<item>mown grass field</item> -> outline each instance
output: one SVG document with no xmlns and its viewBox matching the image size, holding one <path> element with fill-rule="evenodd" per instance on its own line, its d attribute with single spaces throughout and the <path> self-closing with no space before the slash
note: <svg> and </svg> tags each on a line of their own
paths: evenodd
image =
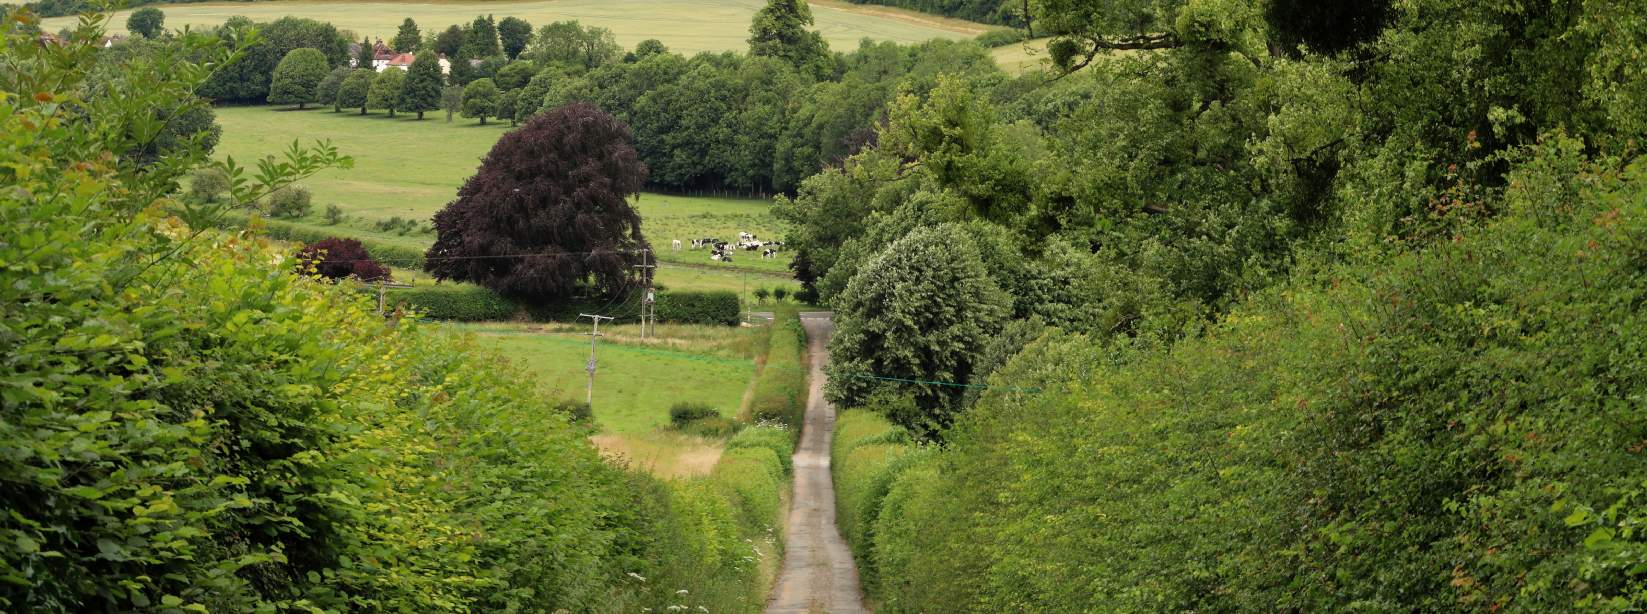
<svg viewBox="0 0 1647 614">
<path fill-rule="evenodd" d="M 708 403 L 730 418 L 736 415 L 754 372 L 753 330 L 711 326 L 659 325 L 656 337 L 641 341 L 636 325 L 603 327 L 597 351 L 598 361 L 593 408 L 595 420 L 602 431 L 592 439 L 604 452 L 664 478 L 706 473 L 720 456 L 720 442 L 669 430 L 668 408 L 683 401 Z M 443 324 L 475 335 L 479 342 L 529 370 L 544 394 L 559 398 L 584 399 L 587 376 L 584 366 L 589 354 L 588 326 L 494 323 L 486 324 Z"/>
<path fill-rule="evenodd" d="M 422 250 L 432 243 L 433 234 L 380 230 L 375 222 L 399 218 L 427 223 L 436 211 L 449 202 L 499 137 L 509 129 L 507 123 L 482 126 L 475 120 L 457 118 L 447 124 L 442 113 L 431 113 L 422 122 L 402 114 L 390 119 L 384 111 L 361 116 L 356 112 L 336 113 L 329 109 L 296 111 L 278 107 L 253 106 L 216 109 L 223 133 L 216 155 L 231 156 L 243 164 L 287 148 L 294 139 L 306 143 L 324 138 L 355 159 L 354 168 L 328 170 L 302 183 L 313 193 L 313 212 L 301 222 L 313 226 L 325 226 L 324 213 L 327 205 L 339 205 L 350 219 L 331 229 L 342 235 L 371 238 Z M 708 252 L 688 250 L 692 237 L 715 237 L 731 241 L 741 231 L 775 239 L 783 237 L 783 227 L 771 214 L 768 200 L 676 196 L 646 193 L 635 203 L 643 218 L 642 228 L 662 260 L 723 270 L 746 270 L 785 275 L 791 255 L 762 260 L 756 252 L 740 252 L 732 265 L 709 261 Z M 683 241 L 683 250 L 672 250 L 674 238 Z"/>
<path fill-rule="evenodd" d="M 605 327 L 597 349 L 598 365 L 593 406 L 596 422 L 607 431 L 620 434 L 646 434 L 668 425 L 668 407 L 679 401 L 703 402 L 716 407 L 727 417 L 735 416 L 754 371 L 753 357 L 738 337 L 750 337 L 751 331 L 742 328 L 691 326 L 659 326 L 663 342 L 643 345 L 638 338 L 638 327 Z M 586 327 L 506 323 L 448 325 L 475 334 L 477 338 L 530 369 L 546 393 L 558 397 L 584 399 L 587 376 L 585 368 L 590 348 Z M 682 338 L 682 329 L 695 330 L 695 338 Z"/>
<path fill-rule="evenodd" d="M 556 21 L 570 20 L 611 29 L 620 45 L 630 49 L 645 39 L 660 39 L 672 50 L 689 55 L 704 51 L 714 52 L 747 49 L 748 26 L 755 12 L 765 5 L 763 0 L 543 0 L 526 2 L 355 2 L 297 0 L 293 1 L 162 5 L 168 28 L 216 26 L 231 16 L 243 15 L 257 21 L 271 21 L 288 15 L 327 21 L 353 34 L 353 38 L 370 37 L 391 40 L 403 18 L 412 17 L 425 32 L 472 21 L 477 14 L 519 17 L 538 27 Z M 857 6 L 843 2 L 812 2 L 817 28 L 835 50 L 851 50 L 863 38 L 901 42 L 916 42 L 937 38 L 971 38 L 987 28 L 979 24 L 882 7 Z M 74 17 L 43 19 L 47 31 L 73 26 Z M 114 28 L 123 31 L 127 10 L 115 14 Z"/>
</svg>

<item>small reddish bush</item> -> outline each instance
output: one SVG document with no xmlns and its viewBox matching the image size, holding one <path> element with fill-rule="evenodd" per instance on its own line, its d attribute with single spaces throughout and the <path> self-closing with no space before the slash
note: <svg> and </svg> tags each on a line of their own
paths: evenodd
<svg viewBox="0 0 1647 614">
<path fill-rule="evenodd" d="M 314 274 L 331 279 L 339 279 L 354 277 L 363 281 L 388 281 L 391 277 L 390 270 L 372 258 L 358 240 L 341 238 L 328 238 L 306 246 L 296 254 L 300 269 L 307 271 L 312 267 Z"/>
</svg>

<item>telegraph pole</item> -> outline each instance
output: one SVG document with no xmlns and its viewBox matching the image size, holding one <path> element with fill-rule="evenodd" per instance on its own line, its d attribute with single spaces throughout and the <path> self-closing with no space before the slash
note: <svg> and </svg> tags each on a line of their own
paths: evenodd
<svg viewBox="0 0 1647 614">
<path fill-rule="evenodd" d="M 647 335 L 648 321 L 655 321 L 655 310 L 653 285 L 651 269 L 655 269 L 658 265 L 652 264 L 647 264 L 650 249 L 641 249 L 642 263 L 633 267 L 640 269 L 646 286 L 641 306 L 641 338 L 645 339 Z"/>
<path fill-rule="evenodd" d="M 579 317 L 588 317 L 592 319 L 593 328 L 591 334 L 591 353 L 585 368 L 588 374 L 588 382 L 586 390 L 586 403 L 592 406 L 592 393 L 596 370 L 596 339 L 601 335 L 598 331 L 599 322 L 603 319 L 610 320 L 615 319 L 607 316 L 585 314 L 580 313 Z"/>
</svg>

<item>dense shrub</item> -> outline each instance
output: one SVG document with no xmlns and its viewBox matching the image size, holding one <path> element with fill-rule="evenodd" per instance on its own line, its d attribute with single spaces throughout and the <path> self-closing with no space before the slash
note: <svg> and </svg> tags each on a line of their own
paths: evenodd
<svg viewBox="0 0 1647 614">
<path fill-rule="evenodd" d="M 311 210 L 311 194 L 307 189 L 295 186 L 288 186 L 275 191 L 267 197 L 267 210 L 270 216 L 277 218 L 295 219 L 305 217 Z"/>
<path fill-rule="evenodd" d="M 757 447 L 769 449 L 775 454 L 786 476 L 792 471 L 792 457 L 794 453 L 794 437 L 790 434 L 791 429 L 778 425 L 762 425 L 757 427 L 743 429 L 729 440 L 724 447 L 728 450 L 750 447 Z"/>
<path fill-rule="evenodd" d="M 1009 29 L 992 29 L 976 37 L 974 41 L 987 48 L 996 48 L 1023 42 L 1028 38 L 1023 30 Z"/>
<path fill-rule="evenodd" d="M 373 302 L 346 287 L 311 283 L 281 271 L 282 250 L 248 233 L 192 232 L 179 219 L 212 220 L 228 207 L 251 203 L 278 186 L 346 161 L 327 149 L 297 150 L 251 178 L 231 166 L 231 204 L 200 210 L 167 196 L 186 173 L 209 160 L 197 142 L 150 166 L 107 154 L 128 147 L 128 118 L 152 118 L 152 108 L 205 104 L 192 97 L 207 71 L 190 61 L 222 62 L 229 54 L 185 39 L 177 62 L 137 66 L 111 95 L 78 97 L 79 61 L 92 57 L 102 34 L 94 16 L 61 49 L 40 45 L 30 34 L 4 28 L 6 61 L 19 78 L 49 89 L 28 97 L 0 96 L 0 175 L 10 188 L 0 195 L 0 350 L 7 376 L 0 384 L 7 427 L 0 432 L 0 498 L 6 502 L 0 525 L 0 607 L 6 611 L 666 611 L 670 606 L 752 612 L 762 604 L 756 543 L 771 544 L 782 468 L 766 449 L 729 454 L 709 477 L 696 484 L 668 484 L 609 465 L 529 382 L 530 375 L 462 337 L 377 314 Z"/>
<path fill-rule="evenodd" d="M 228 178 L 222 171 L 207 168 L 198 170 L 190 174 L 189 191 L 190 195 L 202 202 L 213 203 L 228 190 Z"/>
<path fill-rule="evenodd" d="M 806 340 L 805 332 L 795 310 L 778 310 L 771 326 L 765 362 L 756 377 L 750 401 L 750 414 L 755 421 L 780 423 L 788 426 L 797 438 L 804 421 L 805 404 L 807 399 L 807 378 L 804 356 Z"/>
<path fill-rule="evenodd" d="M 588 426 L 593 424 L 592 406 L 587 402 L 574 399 L 563 399 L 552 404 L 551 410 L 565 416 L 573 423 Z"/>
<path fill-rule="evenodd" d="M 917 449 L 908 442 L 904 431 L 884 418 L 879 411 L 856 409 L 843 412 L 837 417 L 831 449 L 831 467 L 836 496 L 836 523 L 852 550 L 864 590 L 872 595 L 877 594 L 880 579 L 873 551 L 875 540 L 875 526 L 883 500 L 899 470 L 906 464 L 902 459 Z"/>
<path fill-rule="evenodd" d="M 1337 610 L 1350 605 L 1367 610 L 1617 611 L 1639 606 L 1646 549 L 1640 536 L 1644 429 L 1629 402 L 1647 390 L 1647 311 L 1647 165 L 1623 171 L 1585 165 L 1578 143 L 1556 138 L 1513 168 L 1497 221 L 1462 224 L 1456 237 L 1411 252 L 1333 267 L 1247 301 L 1205 336 L 1165 350 L 1141 350 L 1117 363 L 1086 338 L 1049 331 L 991 377 L 1042 390 L 989 390 L 951 432 L 947 451 L 900 474 L 882 504 L 875 546 L 887 611 L 995 611 L 1030 602 L 1057 611 Z"/>
<path fill-rule="evenodd" d="M 295 256 L 300 271 L 306 273 L 311 271 L 318 276 L 334 279 L 353 278 L 364 281 L 388 281 L 391 277 L 389 269 L 373 259 L 356 239 L 330 238 L 303 247 Z"/>
<path fill-rule="evenodd" d="M 702 419 L 721 416 L 719 410 L 707 404 L 694 402 L 677 402 L 669 408 L 670 424 L 676 428 L 681 428 L 694 421 Z"/>
<path fill-rule="evenodd" d="M 384 295 L 388 309 L 403 308 L 415 311 L 419 316 L 439 320 L 464 321 L 490 321 L 511 319 L 522 309 L 518 304 L 501 296 L 486 288 L 470 284 L 447 284 L 429 286 L 418 286 L 411 288 L 389 288 Z"/>
<path fill-rule="evenodd" d="M 737 325 L 741 320 L 741 308 L 737 294 L 730 291 L 673 291 L 657 293 L 655 308 L 658 320 L 665 322 L 696 324 Z"/>
</svg>

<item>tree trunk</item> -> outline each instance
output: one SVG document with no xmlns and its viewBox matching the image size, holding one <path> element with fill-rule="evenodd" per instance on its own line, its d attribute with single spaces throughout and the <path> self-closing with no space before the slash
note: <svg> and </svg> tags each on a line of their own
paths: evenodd
<svg viewBox="0 0 1647 614">
<path fill-rule="evenodd" d="M 419 120 L 420 121 L 424 119 L 424 111 L 420 110 L 418 111 L 417 112 L 417 120 Z"/>
<path fill-rule="evenodd" d="M 479 119 L 480 119 L 480 125 L 484 126 L 485 124 L 486 126 L 486 116 L 482 115 Z"/>
<path fill-rule="evenodd" d="M 360 109 L 360 115 L 364 115 L 367 114 L 367 108 L 363 105 Z"/>
<path fill-rule="evenodd" d="M 299 104 L 299 110 L 304 110 L 305 108 L 305 104 L 307 103 L 301 102 Z"/>
</svg>

